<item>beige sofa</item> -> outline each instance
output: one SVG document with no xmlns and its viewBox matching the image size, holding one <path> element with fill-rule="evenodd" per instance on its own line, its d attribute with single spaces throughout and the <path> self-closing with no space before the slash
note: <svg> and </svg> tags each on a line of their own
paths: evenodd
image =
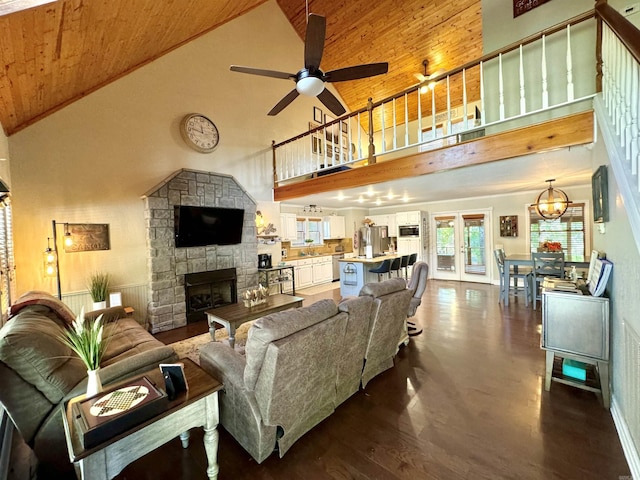
<svg viewBox="0 0 640 480">
<path fill-rule="evenodd" d="M 355 393 L 374 376 L 393 365 L 393 360 L 398 348 L 398 339 L 405 323 L 411 293 L 401 278 L 364 286 L 362 296 L 350 298 L 337 305 L 331 300 L 322 300 L 308 307 L 276 313 L 257 320 L 249 332 L 244 356 L 222 343 L 211 342 L 200 350 L 200 365 L 225 385 L 220 397 L 220 423 L 249 453 L 259 464 L 277 448 L 281 458 L 295 441 L 333 412 L 337 406 Z"/>
<path fill-rule="evenodd" d="M 0 400 L 23 439 L 34 451 L 39 461 L 51 468 L 65 469 L 70 465 L 64 435 L 62 419 L 63 402 L 85 392 L 87 378 L 86 367 L 76 355 L 56 338 L 62 333 L 64 326 L 74 319 L 74 314 L 57 298 L 41 292 L 30 292 L 19 299 L 11 308 L 11 317 L 0 331 Z M 109 343 L 101 364 L 101 379 L 104 385 L 140 373 L 161 363 L 174 361 L 178 359 L 174 351 L 157 340 L 132 318 L 128 318 L 121 306 L 105 310 L 92 312 L 87 317 L 94 318 L 101 313 L 107 323 L 104 336 L 109 338 Z"/>
</svg>

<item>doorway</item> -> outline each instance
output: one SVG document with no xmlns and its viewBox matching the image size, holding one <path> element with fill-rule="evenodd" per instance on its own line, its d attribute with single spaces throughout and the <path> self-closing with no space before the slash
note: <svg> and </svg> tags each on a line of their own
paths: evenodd
<svg viewBox="0 0 640 480">
<path fill-rule="evenodd" d="M 432 245 L 434 245 L 430 262 L 433 267 L 433 279 L 464 281 L 482 283 L 490 283 L 489 252 L 491 229 L 486 227 L 491 225 L 490 210 L 480 210 L 476 211 L 462 211 L 437 213 L 431 216 Z"/>
</svg>

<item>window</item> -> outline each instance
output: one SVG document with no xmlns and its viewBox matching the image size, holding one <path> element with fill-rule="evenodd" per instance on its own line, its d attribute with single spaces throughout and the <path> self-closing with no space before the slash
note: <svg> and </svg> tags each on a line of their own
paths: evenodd
<svg viewBox="0 0 640 480">
<path fill-rule="evenodd" d="M 560 242 L 563 251 L 567 256 L 578 255 L 584 255 L 586 250 L 585 226 L 584 215 L 585 204 L 581 203 L 571 203 L 563 217 L 553 220 L 545 220 L 537 214 L 534 207 L 529 207 L 530 231 L 530 251 L 534 252 L 538 251 L 539 246 L 546 241 Z"/>
<path fill-rule="evenodd" d="M 296 217 L 296 240 L 291 244 L 298 246 L 304 246 L 321 245 L 323 244 L 322 233 L 322 219 L 315 217 Z M 313 242 L 306 242 L 307 239 L 311 239 Z"/>
</svg>

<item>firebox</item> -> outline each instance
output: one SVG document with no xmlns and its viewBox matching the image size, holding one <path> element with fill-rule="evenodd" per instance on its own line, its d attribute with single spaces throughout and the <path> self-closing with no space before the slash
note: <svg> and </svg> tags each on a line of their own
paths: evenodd
<svg viewBox="0 0 640 480">
<path fill-rule="evenodd" d="M 205 272 L 194 273 L 185 275 L 185 291 L 187 323 L 191 323 L 204 320 L 206 319 L 205 310 L 219 307 L 237 302 L 237 277 L 235 268 L 229 268 Z"/>
</svg>

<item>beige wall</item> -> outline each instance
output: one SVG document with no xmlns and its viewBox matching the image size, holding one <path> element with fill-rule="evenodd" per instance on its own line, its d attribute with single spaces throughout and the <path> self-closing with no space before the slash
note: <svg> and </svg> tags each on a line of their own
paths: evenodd
<svg viewBox="0 0 640 480">
<path fill-rule="evenodd" d="M 9 187 L 11 183 L 10 172 L 9 145 L 8 139 L 5 134 L 2 126 L 0 123 L 0 179 Z"/>
<path fill-rule="evenodd" d="M 55 292 L 54 282 L 43 278 L 42 253 L 51 234 L 51 220 L 75 223 L 109 223 L 112 248 L 107 251 L 60 254 L 63 293 L 85 290 L 88 273 L 97 270 L 110 272 L 116 285 L 147 283 L 147 261 L 142 194 L 182 167 L 231 174 L 259 202 L 272 201 L 271 140 L 283 140 L 305 130 L 317 100 L 300 97 L 276 118 L 265 115 L 295 85 L 291 82 L 230 72 L 229 65 L 237 64 L 295 72 L 301 67 L 304 45 L 273 0 L 266 4 L 82 99 L 10 137 L 12 159 L 18 292 L 36 288 Z M 179 134 L 179 120 L 189 112 L 201 112 L 215 121 L 220 133 L 220 144 L 212 154 L 200 154 L 186 147 Z"/>
</svg>

